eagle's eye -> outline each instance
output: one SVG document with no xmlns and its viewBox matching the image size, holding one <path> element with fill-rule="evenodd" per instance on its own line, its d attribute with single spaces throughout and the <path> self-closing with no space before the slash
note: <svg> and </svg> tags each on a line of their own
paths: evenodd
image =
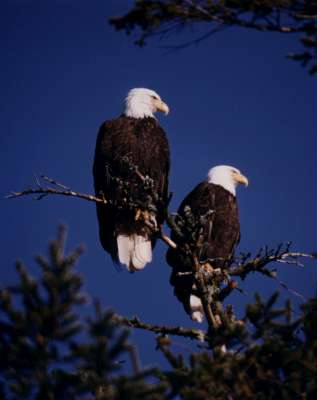
<svg viewBox="0 0 317 400">
<path fill-rule="evenodd" d="M 151 95 L 151 98 L 155 100 L 159 100 L 158 99 L 155 95 Z"/>
</svg>

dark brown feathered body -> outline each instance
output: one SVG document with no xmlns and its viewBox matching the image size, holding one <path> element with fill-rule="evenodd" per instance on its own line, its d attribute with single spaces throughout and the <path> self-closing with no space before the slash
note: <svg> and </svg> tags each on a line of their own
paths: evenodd
<svg viewBox="0 0 317 400">
<path fill-rule="evenodd" d="M 93 171 L 95 191 L 97 196 L 104 196 L 108 203 L 107 205 L 97 204 L 97 214 L 99 225 L 100 240 L 104 249 L 109 252 L 114 260 L 118 262 L 118 252 L 116 238 L 119 234 L 129 235 L 134 233 L 141 234 L 150 234 L 149 230 L 140 220 L 136 220 L 134 204 L 139 204 L 140 210 L 147 201 L 150 195 L 155 209 L 155 214 L 158 225 L 163 223 L 164 217 L 164 210 L 168 194 L 168 176 L 170 165 L 170 159 L 169 146 L 165 133 L 158 123 L 156 119 L 148 117 L 138 119 L 122 115 L 118 118 L 103 123 L 99 130 L 96 145 Z M 145 191 L 142 177 L 151 177 L 152 187 L 151 191 Z M 157 194 L 157 198 L 152 197 L 152 191 Z M 156 238 L 151 235 L 153 245 Z"/>
<path fill-rule="evenodd" d="M 226 190 L 221 186 L 206 182 L 202 182 L 195 187 L 186 197 L 181 204 L 178 210 L 178 214 L 184 222 L 188 215 L 188 205 L 195 221 L 201 220 L 190 234 L 194 233 L 196 241 L 199 236 L 199 245 L 195 247 L 195 243 L 191 245 L 191 251 L 195 252 L 200 262 L 208 261 L 213 267 L 223 267 L 229 262 L 233 255 L 235 247 L 239 241 L 240 235 L 240 227 L 236 197 Z M 189 312 L 189 299 L 191 294 L 194 281 L 193 275 L 179 275 L 178 272 L 187 272 L 192 271 L 193 259 L 181 251 L 169 249 L 167 255 L 167 261 L 173 269 L 170 281 L 174 288 L 174 292 L 177 297 L 183 304 L 186 311 Z M 172 238 L 178 245 L 179 249 L 184 249 L 184 243 L 188 241 L 188 237 L 185 232 L 185 238 L 179 238 L 176 234 L 172 234 Z"/>
</svg>

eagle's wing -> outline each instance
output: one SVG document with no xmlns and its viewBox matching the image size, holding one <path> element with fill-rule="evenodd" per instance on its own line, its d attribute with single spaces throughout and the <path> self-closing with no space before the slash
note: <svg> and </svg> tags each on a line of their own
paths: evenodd
<svg viewBox="0 0 317 400">
<path fill-rule="evenodd" d="M 115 216 L 111 204 L 112 200 L 112 194 L 114 190 L 113 181 L 111 178 L 111 166 L 113 159 L 113 155 L 112 150 L 113 146 L 112 141 L 112 136 L 116 128 L 113 123 L 113 121 L 107 121 L 101 125 L 98 134 L 96 144 L 93 168 L 94 185 L 96 196 L 106 198 L 107 204 L 105 205 L 97 203 L 97 216 L 99 224 L 99 234 L 101 243 L 104 249 L 111 254 L 115 261 L 117 261 L 115 237 Z"/>
<path fill-rule="evenodd" d="M 224 266 L 233 255 L 234 249 L 240 238 L 240 233 L 237 204 L 235 197 L 218 185 L 214 185 L 203 182 L 196 186 L 194 190 L 188 194 L 179 207 L 178 213 L 183 219 L 186 212 L 186 207 L 189 206 L 196 220 L 202 221 L 197 226 L 197 231 L 199 230 L 200 241 L 195 250 L 199 252 L 198 257 L 201 262 L 209 262 L 213 267 Z M 183 304 L 186 311 L 195 319 L 191 302 L 193 291 L 194 275 L 190 273 L 193 267 L 191 258 L 177 249 L 169 249 L 167 255 L 167 261 L 173 269 L 170 280 L 171 285 L 174 286 L 174 292 L 177 297 Z M 177 236 L 173 233 L 172 237 L 181 247 L 182 241 L 177 241 Z"/>
<path fill-rule="evenodd" d="M 144 226 L 135 220 L 135 214 L 127 209 L 126 205 L 121 203 L 127 200 L 132 203 L 141 203 L 144 198 L 144 190 L 140 180 L 141 176 L 153 179 L 154 189 L 158 196 L 153 196 L 153 203 L 157 210 L 155 214 L 158 225 L 164 222 L 164 211 L 168 194 L 168 177 L 170 165 L 169 145 L 165 133 L 156 120 L 152 118 L 138 119 L 122 116 L 117 119 L 105 122 L 100 128 L 97 139 L 93 172 L 96 195 L 102 195 L 110 202 L 106 205 L 97 204 L 97 212 L 99 224 L 100 239 L 104 249 L 110 253 L 115 261 L 118 261 L 118 251 L 116 238 L 119 234 L 130 236 L 134 234 L 143 236 Z M 152 237 L 152 246 L 155 242 L 155 237 Z M 139 173 L 135 173 L 135 166 Z"/>
<path fill-rule="evenodd" d="M 221 187 L 217 185 L 213 185 L 213 190 L 215 197 L 213 220 L 213 228 L 209 239 L 206 244 L 203 256 L 205 259 L 209 259 L 211 264 L 216 267 L 219 266 L 225 266 L 231 259 L 234 253 L 235 248 L 240 240 L 240 227 L 238 215 L 238 210 L 236 198 Z"/>
<path fill-rule="evenodd" d="M 166 258 L 168 263 L 172 268 L 170 280 L 171 285 L 174 287 L 174 293 L 180 302 L 182 302 L 186 312 L 190 313 L 190 299 L 194 282 L 194 275 L 190 273 L 193 267 L 192 262 L 192 258 L 188 256 L 182 251 L 169 248 Z M 186 217 L 187 207 L 190 207 L 191 213 L 196 219 L 206 215 L 206 221 L 203 228 L 205 239 L 206 241 L 212 233 L 213 226 L 213 209 L 215 200 L 209 191 L 208 185 L 206 182 L 202 182 L 195 187 L 184 199 L 179 207 L 177 214 L 185 221 Z M 182 239 L 177 238 L 176 234 L 172 232 L 172 238 L 182 247 Z M 188 238 L 184 238 L 185 243 Z"/>
</svg>

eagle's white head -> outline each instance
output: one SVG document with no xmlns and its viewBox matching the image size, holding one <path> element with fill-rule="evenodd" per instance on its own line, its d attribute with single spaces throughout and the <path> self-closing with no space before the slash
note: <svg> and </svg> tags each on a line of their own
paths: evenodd
<svg viewBox="0 0 317 400">
<path fill-rule="evenodd" d="M 248 179 L 237 169 L 231 166 L 223 165 L 219 165 L 221 166 L 216 166 L 209 170 L 208 175 L 208 182 L 214 184 L 222 186 L 223 188 L 227 190 L 235 196 L 236 194 L 236 188 L 238 184 L 243 184 L 248 187 Z"/>
<path fill-rule="evenodd" d="M 164 112 L 167 115 L 169 111 L 169 108 L 166 103 L 163 102 L 158 94 L 154 91 L 149 89 L 143 88 L 135 88 L 130 90 L 125 100 L 125 107 L 124 114 L 129 117 L 138 118 L 150 117 L 154 117 L 154 113 L 158 111 Z"/>
</svg>

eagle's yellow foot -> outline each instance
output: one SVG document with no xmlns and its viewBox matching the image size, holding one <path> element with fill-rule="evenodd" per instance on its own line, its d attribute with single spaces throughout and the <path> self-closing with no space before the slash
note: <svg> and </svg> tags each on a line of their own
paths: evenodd
<svg viewBox="0 0 317 400">
<path fill-rule="evenodd" d="M 143 212 L 139 209 L 137 209 L 135 216 L 135 221 L 137 221 L 141 218 L 141 214 Z"/>
<path fill-rule="evenodd" d="M 135 216 L 135 221 L 142 221 L 147 225 L 154 229 L 157 229 L 157 224 L 155 216 L 150 212 L 146 210 L 144 211 L 137 209 Z"/>
<path fill-rule="evenodd" d="M 222 321 L 219 315 L 217 314 L 215 315 L 215 319 L 216 321 L 218 326 L 221 326 L 222 325 Z"/>
<path fill-rule="evenodd" d="M 214 269 L 208 262 L 203 264 L 202 263 L 202 268 L 204 272 L 208 274 L 212 274 L 214 270 Z"/>
</svg>

